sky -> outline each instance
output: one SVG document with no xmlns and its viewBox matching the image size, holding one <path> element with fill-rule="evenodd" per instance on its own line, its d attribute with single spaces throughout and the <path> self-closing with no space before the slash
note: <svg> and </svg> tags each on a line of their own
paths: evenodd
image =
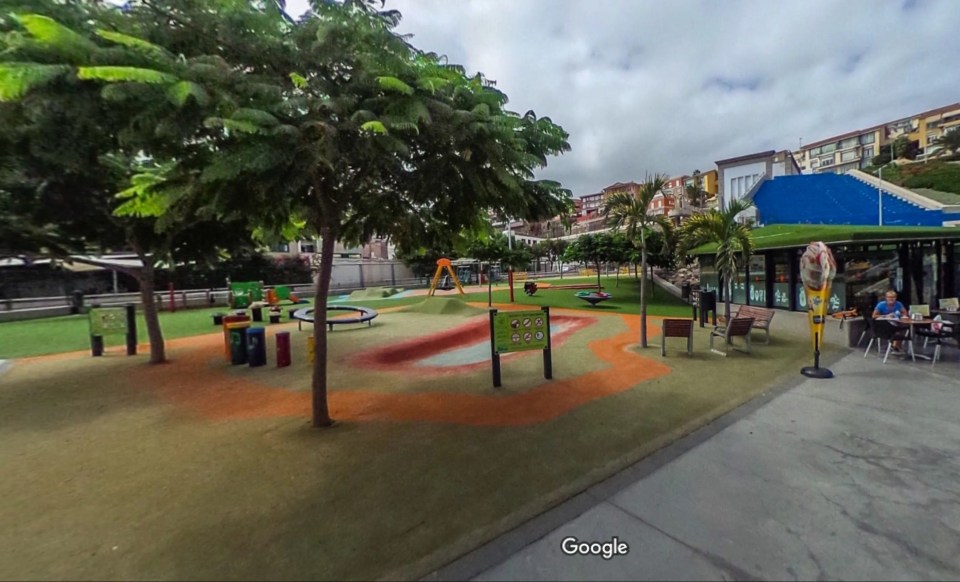
<svg viewBox="0 0 960 582">
<path fill-rule="evenodd" d="M 577 197 L 595 192 L 618 181 L 642 181 L 647 174 L 659 173 L 676 176 L 715 169 L 715 161 L 768 150 L 797 149 L 799 145 L 890 121 L 960 101 L 960 4 L 955 0 L 806 0 L 802 2 L 751 0 L 386 0 L 386 8 L 399 10 L 404 16 L 396 31 L 413 35 L 411 43 L 419 49 L 446 55 L 451 63 L 463 64 L 468 73 L 481 72 L 509 97 L 508 108 L 521 114 L 530 110 L 559 124 L 570 134 L 571 151 L 553 159 L 537 177 L 558 180 Z M 288 0 L 288 12 L 299 15 L 306 7 L 306 0 Z"/>
</svg>

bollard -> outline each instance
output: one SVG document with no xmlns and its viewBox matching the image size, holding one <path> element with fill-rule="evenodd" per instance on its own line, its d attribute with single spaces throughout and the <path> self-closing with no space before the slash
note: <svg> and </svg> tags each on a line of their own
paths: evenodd
<svg viewBox="0 0 960 582">
<path fill-rule="evenodd" d="M 290 332 L 280 332 L 275 335 L 276 341 L 276 355 L 277 367 L 285 367 L 291 365 L 290 336 Z"/>
<path fill-rule="evenodd" d="M 125 312 L 127 329 L 126 338 L 126 348 L 127 356 L 132 356 L 137 354 L 138 335 L 137 332 L 136 306 L 133 304 L 127 304 L 125 307 Z"/>
<path fill-rule="evenodd" d="M 250 367 L 257 367 L 264 366 L 266 362 L 265 328 L 249 328 L 246 332 L 246 339 L 247 359 Z"/>
<path fill-rule="evenodd" d="M 104 346 L 103 337 L 99 335 L 90 335 L 91 344 L 91 348 L 92 356 L 95 357 L 102 356 L 103 354 Z"/>
</svg>

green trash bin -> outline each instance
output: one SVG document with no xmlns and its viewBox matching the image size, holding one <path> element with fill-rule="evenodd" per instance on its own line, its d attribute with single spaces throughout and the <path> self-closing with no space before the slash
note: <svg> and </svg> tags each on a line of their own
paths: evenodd
<svg viewBox="0 0 960 582">
<path fill-rule="evenodd" d="M 241 365 L 247 363 L 247 345 L 246 336 L 249 326 L 245 325 L 228 324 L 229 326 L 231 365 Z"/>
</svg>

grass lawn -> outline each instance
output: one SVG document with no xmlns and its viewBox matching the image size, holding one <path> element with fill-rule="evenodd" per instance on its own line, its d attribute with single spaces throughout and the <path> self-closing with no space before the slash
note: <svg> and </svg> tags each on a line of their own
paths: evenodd
<svg viewBox="0 0 960 582">
<path fill-rule="evenodd" d="M 88 320 L 86 314 L 14 322 L 0 323 L 0 359 L 8 359 L 89 349 Z M 223 307 L 205 309 L 195 309 L 161 313 L 161 326 L 166 340 L 219 331 L 212 324 L 211 314 L 226 311 Z M 621 276 L 618 288 L 615 277 L 606 278 L 603 283 L 605 289 L 614 295 L 613 299 L 598 306 L 596 311 L 639 314 L 639 285 L 631 276 Z M 537 305 L 578 309 L 589 308 L 587 304 L 574 296 L 575 291 L 567 290 L 539 291 L 535 297 L 524 295 L 522 282 L 515 285 L 515 299 L 518 304 Z M 648 315 L 689 316 L 690 308 L 658 288 L 649 294 Z M 387 298 L 378 300 L 346 301 L 335 303 L 380 308 L 398 307 L 424 302 L 424 296 L 410 296 L 396 299 Z M 509 293 L 504 282 L 494 287 L 493 300 L 500 303 L 508 303 Z M 566 278 L 544 280 L 555 284 L 594 282 L 596 278 Z M 147 342 L 146 328 L 141 313 L 138 318 L 138 336 L 141 344 Z M 123 336 L 110 336 L 105 339 L 107 347 L 125 345 Z M 467 301 L 487 302 L 487 292 L 467 294 Z M 283 312 L 285 321 L 288 307 L 284 305 Z M 265 324 L 253 323 L 258 327 Z"/>
<path fill-rule="evenodd" d="M 758 394 L 809 362 L 809 338 L 774 333 L 772 345 L 755 345 L 752 356 L 734 352 L 727 359 L 709 353 L 707 330 L 696 327 L 694 356 L 685 355 L 683 340 L 668 340 L 668 358 L 661 359 L 655 334 L 647 351 L 636 348 L 638 317 L 597 309 L 594 321 L 554 347 L 555 380 L 544 384 L 537 353 L 503 361 L 504 389 L 492 389 L 488 367 L 450 374 L 392 372 L 358 367 L 353 357 L 485 318 L 385 312 L 371 326 L 336 328 L 330 340 L 331 411 L 340 425 L 328 430 L 309 429 L 309 366 L 303 353 L 307 332 L 285 325 L 294 335 L 294 365 L 288 368 L 229 366 L 223 361 L 222 343 L 210 335 L 172 340 L 169 346 L 172 364 L 149 367 L 144 358 L 61 356 L 14 364 L 0 383 L 0 454 L 7 477 L 0 486 L 0 577 L 15 579 L 415 579 L 547 509 Z M 467 412 L 484 407 L 510 412 L 532 394 L 546 403 L 599 388 L 606 382 L 626 382 L 622 390 L 606 393 L 545 421 L 515 425 L 477 424 L 423 420 L 463 401 Z M 404 421 L 394 415 L 409 397 L 430 406 L 406 406 Z M 621 364 L 602 357 L 622 358 L 629 372 L 615 374 Z M 653 368 L 660 374 L 637 379 Z"/>
</svg>

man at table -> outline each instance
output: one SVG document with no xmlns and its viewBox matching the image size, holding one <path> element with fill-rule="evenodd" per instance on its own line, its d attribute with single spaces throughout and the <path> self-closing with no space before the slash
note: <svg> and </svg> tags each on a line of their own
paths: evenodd
<svg viewBox="0 0 960 582">
<path fill-rule="evenodd" d="M 909 312 L 905 306 L 897 300 L 897 293 L 893 290 L 888 290 L 885 295 L 885 300 L 878 303 L 872 315 L 873 319 L 890 319 L 897 320 L 910 317 Z M 893 341 L 893 349 L 897 350 L 901 349 L 901 341 Z"/>
</svg>

